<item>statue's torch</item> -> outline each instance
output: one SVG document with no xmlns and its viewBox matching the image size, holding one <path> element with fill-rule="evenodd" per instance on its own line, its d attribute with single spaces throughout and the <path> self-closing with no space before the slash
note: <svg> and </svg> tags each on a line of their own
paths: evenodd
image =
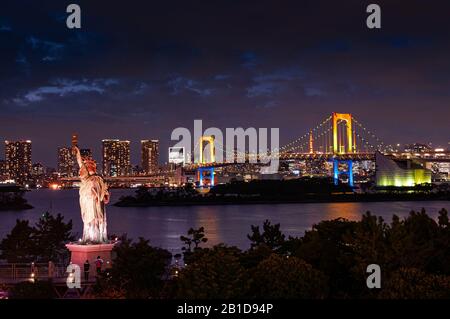
<svg viewBox="0 0 450 319">
<path fill-rule="evenodd" d="M 77 148 L 78 144 L 78 136 L 77 134 L 73 134 L 72 137 L 72 146 L 76 146 Z"/>
</svg>

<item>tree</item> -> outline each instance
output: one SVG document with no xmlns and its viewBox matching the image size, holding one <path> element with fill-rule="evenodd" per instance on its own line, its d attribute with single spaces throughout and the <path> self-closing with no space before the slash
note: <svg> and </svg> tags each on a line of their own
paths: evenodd
<svg viewBox="0 0 450 319">
<path fill-rule="evenodd" d="M 98 297 L 108 297 L 145 298 L 158 298 L 168 271 L 168 267 L 172 257 L 170 253 L 166 250 L 150 246 L 149 241 L 141 238 L 136 242 L 126 239 L 114 248 L 113 252 L 116 256 L 112 263 L 112 267 L 104 272 L 98 281 L 95 288 L 95 292 Z"/>
<path fill-rule="evenodd" d="M 241 263 L 246 269 L 250 269 L 255 267 L 261 262 L 267 258 L 272 254 L 275 252 L 271 249 L 271 248 L 264 244 L 261 244 L 257 246 L 242 253 L 241 258 Z"/>
<path fill-rule="evenodd" d="M 151 199 L 152 196 L 151 195 L 148 188 L 144 186 L 139 186 L 141 187 L 138 187 L 135 193 L 135 197 L 137 200 L 141 200 L 143 201 Z"/>
<path fill-rule="evenodd" d="M 349 269 L 354 283 L 354 290 L 353 294 L 362 297 L 370 297 L 373 291 L 367 289 L 366 283 L 367 275 L 366 271 L 369 264 L 378 264 L 383 270 L 387 270 L 389 265 L 388 260 L 388 254 L 389 248 L 387 244 L 386 235 L 389 226 L 384 222 L 383 218 L 372 215 L 369 211 L 363 215 L 361 220 L 355 224 L 354 231 L 344 234 L 343 237 L 344 243 L 351 249 L 347 253 L 353 262 Z"/>
<path fill-rule="evenodd" d="M 265 220 L 263 224 L 263 233 L 260 232 L 259 226 L 251 225 L 252 234 L 246 235 L 251 242 L 251 247 L 254 248 L 262 244 L 263 244 L 275 251 L 281 251 L 285 242 L 285 236 L 280 230 L 280 224 L 272 225 L 269 220 Z"/>
<path fill-rule="evenodd" d="M 18 187 L 7 187 L 4 189 L 0 190 L 0 210 L 17 210 L 30 209 L 34 207 L 30 206 L 27 201 L 23 196 L 25 191 L 20 191 Z"/>
<path fill-rule="evenodd" d="M 0 249 L 2 252 L 0 258 L 5 259 L 9 262 L 13 263 L 28 262 L 38 260 L 47 262 L 51 260 L 56 261 L 59 257 L 64 256 L 67 252 L 64 244 L 75 239 L 71 234 L 72 226 L 72 220 L 64 224 L 63 217 L 59 214 L 55 217 L 46 212 L 42 216 L 34 227 L 29 226 L 29 222 L 24 220 L 17 220 L 15 226 L 0 244 Z"/>
<path fill-rule="evenodd" d="M 251 274 L 252 281 L 251 290 L 253 297 L 259 298 L 278 299 L 324 299 L 327 295 L 327 284 L 325 276 L 318 270 L 313 269 L 313 267 L 302 260 L 295 257 L 282 256 L 278 254 L 272 254 L 270 257 L 262 261 Z"/>
<path fill-rule="evenodd" d="M 448 213 L 446 209 L 441 209 L 439 212 L 438 223 L 440 228 L 446 229 L 450 231 L 450 225 L 448 215 Z"/>
<path fill-rule="evenodd" d="M 45 212 L 36 224 L 34 231 L 34 239 L 36 243 L 37 251 L 36 253 L 40 259 L 45 261 L 56 260 L 67 253 L 65 245 L 67 242 L 74 241 L 75 237 L 71 233 L 72 227 L 72 223 L 71 219 L 68 223 L 64 223 L 64 218 L 61 214 L 57 214 L 56 218 L 47 212 Z"/>
<path fill-rule="evenodd" d="M 1 241 L 0 245 L 1 255 L 0 254 L 1 259 L 6 259 L 10 263 L 20 263 L 29 262 L 34 260 L 35 253 L 34 230 L 33 228 L 29 226 L 29 221 L 23 220 L 16 220 L 16 224 L 9 234 Z"/>
<path fill-rule="evenodd" d="M 412 211 L 406 219 L 401 220 L 395 215 L 390 227 L 387 231 L 387 238 L 390 249 L 388 259 L 388 263 L 392 269 L 397 269 L 401 267 L 422 269 L 421 270 L 432 273 L 441 273 L 450 274 L 450 264 L 449 260 L 450 254 L 450 233 L 449 229 L 446 225 L 446 211 L 440 211 L 439 224 L 427 215 L 424 209 L 420 212 Z"/>
<path fill-rule="evenodd" d="M 380 293 L 379 298 L 386 299 L 450 299 L 450 276 L 428 274 L 416 268 L 401 268 L 392 274 L 387 280 Z"/>
<path fill-rule="evenodd" d="M 194 245 L 194 249 L 199 248 L 199 244 L 202 243 L 206 243 L 208 239 L 205 236 L 205 234 L 204 227 L 200 227 L 199 229 L 190 228 L 188 231 L 187 236 L 180 236 L 180 240 L 184 242 L 185 246 L 181 249 L 188 252 L 191 252 L 192 246 L 193 245 Z"/>
<path fill-rule="evenodd" d="M 185 246 L 181 248 L 184 252 L 184 258 L 185 262 L 191 262 L 191 258 L 193 254 L 193 250 L 196 251 L 202 248 L 199 247 L 200 243 L 206 243 L 208 239 L 205 236 L 205 234 L 204 227 L 200 227 L 199 229 L 190 228 L 188 231 L 187 236 L 180 236 L 180 240 L 184 243 Z"/>
<path fill-rule="evenodd" d="M 348 238 L 354 235 L 357 222 L 349 221 L 342 218 L 328 221 L 323 221 L 318 224 L 313 226 L 312 230 L 306 232 L 303 237 L 295 241 L 295 245 L 290 245 L 292 250 L 292 256 L 296 257 L 305 261 L 321 272 L 329 278 L 330 297 L 346 298 L 347 297 L 358 296 L 361 290 L 361 283 L 359 278 L 355 278 L 351 270 L 355 263 L 353 248 L 348 242 Z"/>
<path fill-rule="evenodd" d="M 222 245 L 217 245 L 210 249 L 204 249 L 194 252 L 195 256 L 192 262 L 181 271 L 178 278 L 174 280 L 172 289 L 172 297 L 182 299 L 217 299 L 238 298 L 246 296 L 248 288 L 247 272 L 239 262 L 241 251 L 235 247 L 229 247 Z"/>
</svg>

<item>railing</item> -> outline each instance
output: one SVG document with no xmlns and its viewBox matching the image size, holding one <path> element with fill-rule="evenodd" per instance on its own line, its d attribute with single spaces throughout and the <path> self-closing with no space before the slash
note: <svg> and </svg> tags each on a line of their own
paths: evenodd
<svg viewBox="0 0 450 319">
<path fill-rule="evenodd" d="M 54 264 L 50 267 L 48 263 L 9 263 L 7 264 L 0 264 L 0 283 L 5 283 L 13 281 L 19 282 L 29 280 L 43 280 L 52 279 L 63 278 L 67 276 L 66 271 L 66 267 L 61 264 Z"/>
</svg>

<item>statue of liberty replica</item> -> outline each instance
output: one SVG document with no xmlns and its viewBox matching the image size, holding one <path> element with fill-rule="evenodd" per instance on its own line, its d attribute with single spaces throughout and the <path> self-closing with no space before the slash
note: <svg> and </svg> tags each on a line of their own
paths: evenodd
<svg viewBox="0 0 450 319">
<path fill-rule="evenodd" d="M 72 149 L 79 167 L 79 177 L 81 182 L 79 192 L 79 199 L 81 211 L 81 216 L 84 224 L 82 242 L 85 243 L 108 243 L 107 230 L 107 225 L 105 205 L 109 202 L 109 193 L 106 185 L 102 177 L 97 174 L 96 163 L 92 158 L 84 157 L 81 156 L 79 148 L 75 145 L 73 145 Z"/>
<path fill-rule="evenodd" d="M 78 164 L 79 168 L 80 187 L 79 192 L 79 202 L 81 210 L 81 215 L 83 223 L 83 235 L 79 242 L 65 244 L 71 255 L 71 264 L 75 264 L 82 268 L 87 262 L 91 265 L 101 260 L 101 264 L 105 263 L 105 267 L 110 268 L 113 258 L 112 251 L 118 240 L 112 241 L 108 240 L 107 233 L 107 223 L 105 206 L 108 204 L 110 197 L 107 186 L 102 177 L 97 174 L 96 163 L 91 157 L 81 155 L 80 151 L 77 145 L 77 135 L 72 135 L 72 150 Z M 94 279 L 96 272 L 96 267 L 90 267 L 90 273 Z"/>
</svg>

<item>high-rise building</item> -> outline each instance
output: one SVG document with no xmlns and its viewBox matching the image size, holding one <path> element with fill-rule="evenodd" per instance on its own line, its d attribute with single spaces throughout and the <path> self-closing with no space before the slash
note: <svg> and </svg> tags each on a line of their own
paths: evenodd
<svg viewBox="0 0 450 319">
<path fill-rule="evenodd" d="M 143 170 L 145 174 L 157 173 L 158 169 L 159 151 L 159 140 L 141 140 L 141 165 Z"/>
<path fill-rule="evenodd" d="M 185 158 L 185 148 L 183 147 L 169 147 L 169 149 L 168 162 L 177 165 L 184 165 L 186 161 Z"/>
<path fill-rule="evenodd" d="M 6 166 L 6 161 L 2 160 L 0 160 L 0 181 L 2 181 L 6 179 L 7 179 L 8 176 Z"/>
<path fill-rule="evenodd" d="M 65 177 L 70 177 L 74 176 L 74 159 L 71 148 L 67 147 L 61 147 L 59 148 L 58 149 L 58 164 L 57 169 L 58 173 Z"/>
<path fill-rule="evenodd" d="M 37 177 L 41 176 L 45 174 L 45 167 L 40 163 L 36 163 L 32 165 L 32 171 L 31 173 L 33 177 Z"/>
<path fill-rule="evenodd" d="M 45 167 L 40 163 L 36 163 L 32 165 L 32 171 L 31 173 L 33 182 L 31 183 L 38 187 L 42 186 L 44 182 L 45 178 Z"/>
<path fill-rule="evenodd" d="M 17 184 L 23 184 L 30 178 L 32 167 L 31 154 L 32 156 L 32 144 L 30 140 L 24 141 L 5 141 L 5 148 L 6 170 L 9 178 L 14 179 Z"/>
<path fill-rule="evenodd" d="M 123 141 L 115 139 L 107 139 L 102 141 L 102 164 L 103 174 L 108 177 L 121 176 L 125 176 L 130 175 L 131 168 L 130 159 L 130 141 Z"/>
</svg>

